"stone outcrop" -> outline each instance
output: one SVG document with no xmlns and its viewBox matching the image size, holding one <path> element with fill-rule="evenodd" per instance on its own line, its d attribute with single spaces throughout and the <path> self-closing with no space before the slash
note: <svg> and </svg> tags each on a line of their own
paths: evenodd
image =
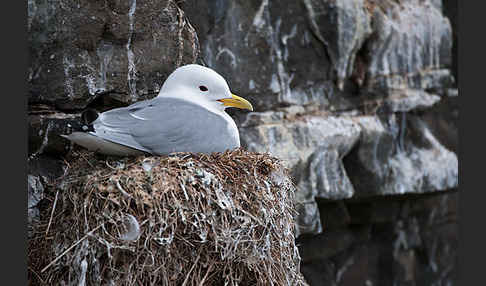
<svg viewBox="0 0 486 286">
<path fill-rule="evenodd" d="M 408 205 L 412 194 L 447 192 L 458 188 L 457 123 L 458 113 L 457 102 L 458 94 L 452 64 L 455 60 L 453 30 L 449 18 L 453 11 L 444 16 L 442 1 L 311 1 L 263 1 L 187 1 L 184 8 L 198 33 L 204 59 L 209 65 L 225 75 L 235 91 L 255 102 L 256 112 L 244 116 L 235 111 L 235 116 L 240 119 L 240 131 L 243 145 L 250 150 L 271 153 L 287 161 L 298 187 L 297 199 L 301 203 L 298 218 L 300 234 L 311 236 L 301 244 L 305 251 L 328 259 L 337 255 L 349 257 L 339 263 L 310 259 L 304 255 L 304 273 L 312 285 L 351 285 L 355 282 L 379 283 L 379 278 L 351 280 L 354 272 L 360 271 L 362 279 L 374 271 L 385 276 L 387 271 L 375 269 L 359 270 L 365 263 L 363 253 L 381 250 L 373 248 L 362 250 L 351 245 L 369 244 L 374 238 L 355 234 L 347 222 L 337 233 L 330 232 L 328 227 L 350 219 L 340 201 L 392 200 L 390 196 L 400 195 Z M 455 278 L 452 274 L 441 274 L 455 268 L 434 265 L 416 256 L 424 251 L 422 246 L 417 250 L 395 255 L 384 247 L 382 257 L 407 267 L 406 278 L 399 275 L 387 277 L 388 281 L 436 281 Z M 381 235 L 395 235 L 393 230 L 400 223 L 395 219 L 388 222 L 391 228 L 383 230 Z M 414 266 L 432 270 L 430 274 L 411 275 Z M 331 219 L 322 221 L 328 207 L 338 212 Z M 446 260 L 454 265 L 457 252 L 453 249 Z M 444 195 L 448 200 L 455 202 L 457 195 Z M 424 209 L 420 220 L 431 214 Z M 398 266 L 388 271 L 406 271 Z M 386 210 L 386 202 L 378 207 Z M 447 224 L 453 229 L 456 221 Z"/>
<path fill-rule="evenodd" d="M 243 147 L 253 152 L 267 152 L 283 160 L 291 171 L 297 190 L 299 235 L 301 240 L 302 270 L 311 285 L 356 285 L 356 280 L 370 285 L 455 283 L 457 261 L 456 204 L 458 197 L 458 116 L 456 11 L 454 1 L 428 0 L 379 1 L 373 0 L 234 1 L 220 0 L 153 1 L 129 0 L 108 2 L 28 0 L 28 23 L 30 47 L 29 84 L 29 165 L 52 170 L 57 157 L 69 151 L 69 142 L 55 135 L 75 125 L 83 108 L 88 106 L 103 110 L 154 96 L 167 76 L 178 65 L 193 62 L 203 63 L 224 75 L 234 93 L 249 99 L 255 107 L 255 113 L 229 112 L 237 122 Z"/>
<path fill-rule="evenodd" d="M 457 186 L 457 157 L 439 142 L 426 123 L 405 113 L 428 110 L 446 96 L 447 90 L 454 87 L 454 80 L 449 69 L 451 61 L 452 29 L 448 19 L 442 14 L 440 1 L 309 1 L 297 4 L 289 3 L 283 4 L 277 1 L 260 1 L 259 5 L 242 1 L 217 1 L 214 7 L 204 1 L 186 2 L 184 8 L 197 30 L 205 61 L 228 78 L 233 89 L 256 102 L 258 113 L 252 113 L 241 119 L 240 131 L 243 145 L 250 150 L 271 153 L 286 160 L 294 171 L 303 203 L 312 203 L 314 197 L 336 200 L 356 196 L 418 193 L 452 189 Z M 375 183 L 365 187 L 362 176 Z M 320 232 L 320 222 L 314 221 L 315 232 Z M 305 207 L 312 213 L 319 219 L 312 207 Z M 342 164 L 343 157 L 348 162 L 347 166 Z M 201 16 L 201 11 L 207 12 L 207 16 Z"/>
<path fill-rule="evenodd" d="M 325 226 L 323 233 L 313 236 L 302 236 L 298 238 L 302 260 L 302 271 L 310 285 L 417 285 L 444 284 L 457 285 L 458 274 L 456 268 L 458 264 L 458 219 L 457 206 L 459 193 L 450 193 L 443 194 L 433 194 L 414 196 L 377 197 L 367 201 L 355 201 L 349 200 L 319 203 L 320 214 Z"/>
<path fill-rule="evenodd" d="M 39 178 L 39 177 L 29 174 L 27 178 L 28 184 L 28 203 L 27 207 L 28 211 L 28 232 L 29 238 L 31 235 L 32 227 L 39 219 L 39 210 L 37 206 L 44 196 L 44 188 Z"/>
<path fill-rule="evenodd" d="M 155 1 L 91 1 L 87 0 L 75 1 L 63 0 L 59 1 L 37 0 L 28 0 L 29 70 L 29 103 L 47 103 L 62 109 L 82 109 L 102 94 L 126 103 L 134 102 L 157 94 L 163 82 L 170 72 L 180 65 L 194 62 L 198 55 L 198 46 L 197 35 L 183 13 L 173 0 Z"/>
</svg>

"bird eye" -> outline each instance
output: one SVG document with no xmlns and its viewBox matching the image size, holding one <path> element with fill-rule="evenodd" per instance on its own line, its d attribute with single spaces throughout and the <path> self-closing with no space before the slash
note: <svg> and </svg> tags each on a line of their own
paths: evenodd
<svg viewBox="0 0 486 286">
<path fill-rule="evenodd" d="M 199 89 L 202 91 L 208 91 L 208 88 L 205 86 L 199 86 Z"/>
</svg>

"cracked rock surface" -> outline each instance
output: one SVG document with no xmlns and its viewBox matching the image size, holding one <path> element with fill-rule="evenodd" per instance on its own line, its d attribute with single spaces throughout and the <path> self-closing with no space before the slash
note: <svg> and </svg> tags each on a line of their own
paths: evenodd
<svg viewBox="0 0 486 286">
<path fill-rule="evenodd" d="M 47 103 L 63 109 L 81 109 L 101 95 L 107 95 L 125 103 L 130 103 L 156 95 L 166 77 L 179 65 L 194 62 L 198 55 L 198 46 L 197 35 L 183 13 L 172 0 L 150 1 L 131 0 L 123 1 L 91 1 L 87 0 L 75 1 L 28 0 L 29 74 L 28 78 L 29 92 L 29 103 Z"/>
</svg>

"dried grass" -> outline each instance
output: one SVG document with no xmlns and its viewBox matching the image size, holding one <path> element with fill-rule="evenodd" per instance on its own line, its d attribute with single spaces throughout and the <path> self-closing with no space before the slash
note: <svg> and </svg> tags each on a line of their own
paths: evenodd
<svg viewBox="0 0 486 286">
<path fill-rule="evenodd" d="M 47 190 L 46 199 L 41 206 L 41 219 L 29 244 L 29 279 L 32 285 L 60 285 L 64 283 L 80 285 L 306 285 L 299 269 L 300 259 L 294 238 L 294 188 L 279 160 L 265 154 L 251 153 L 241 150 L 209 155 L 181 153 L 165 157 L 143 157 L 118 159 L 101 157 L 88 152 L 76 152 L 70 160 L 70 167 L 61 182 Z"/>
</svg>

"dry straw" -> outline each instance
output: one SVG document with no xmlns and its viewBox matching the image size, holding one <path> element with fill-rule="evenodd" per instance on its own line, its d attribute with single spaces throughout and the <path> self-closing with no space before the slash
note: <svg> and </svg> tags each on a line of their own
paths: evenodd
<svg viewBox="0 0 486 286">
<path fill-rule="evenodd" d="M 74 152 L 67 173 L 59 182 L 47 189 L 46 198 L 41 206 L 41 220 L 29 242 L 29 279 L 32 285 L 265 285 L 306 285 L 299 269 L 300 259 L 294 237 L 294 188 L 280 162 L 269 155 L 236 150 L 212 155 L 181 153 L 163 157 L 107 158 L 87 152 Z"/>
</svg>

